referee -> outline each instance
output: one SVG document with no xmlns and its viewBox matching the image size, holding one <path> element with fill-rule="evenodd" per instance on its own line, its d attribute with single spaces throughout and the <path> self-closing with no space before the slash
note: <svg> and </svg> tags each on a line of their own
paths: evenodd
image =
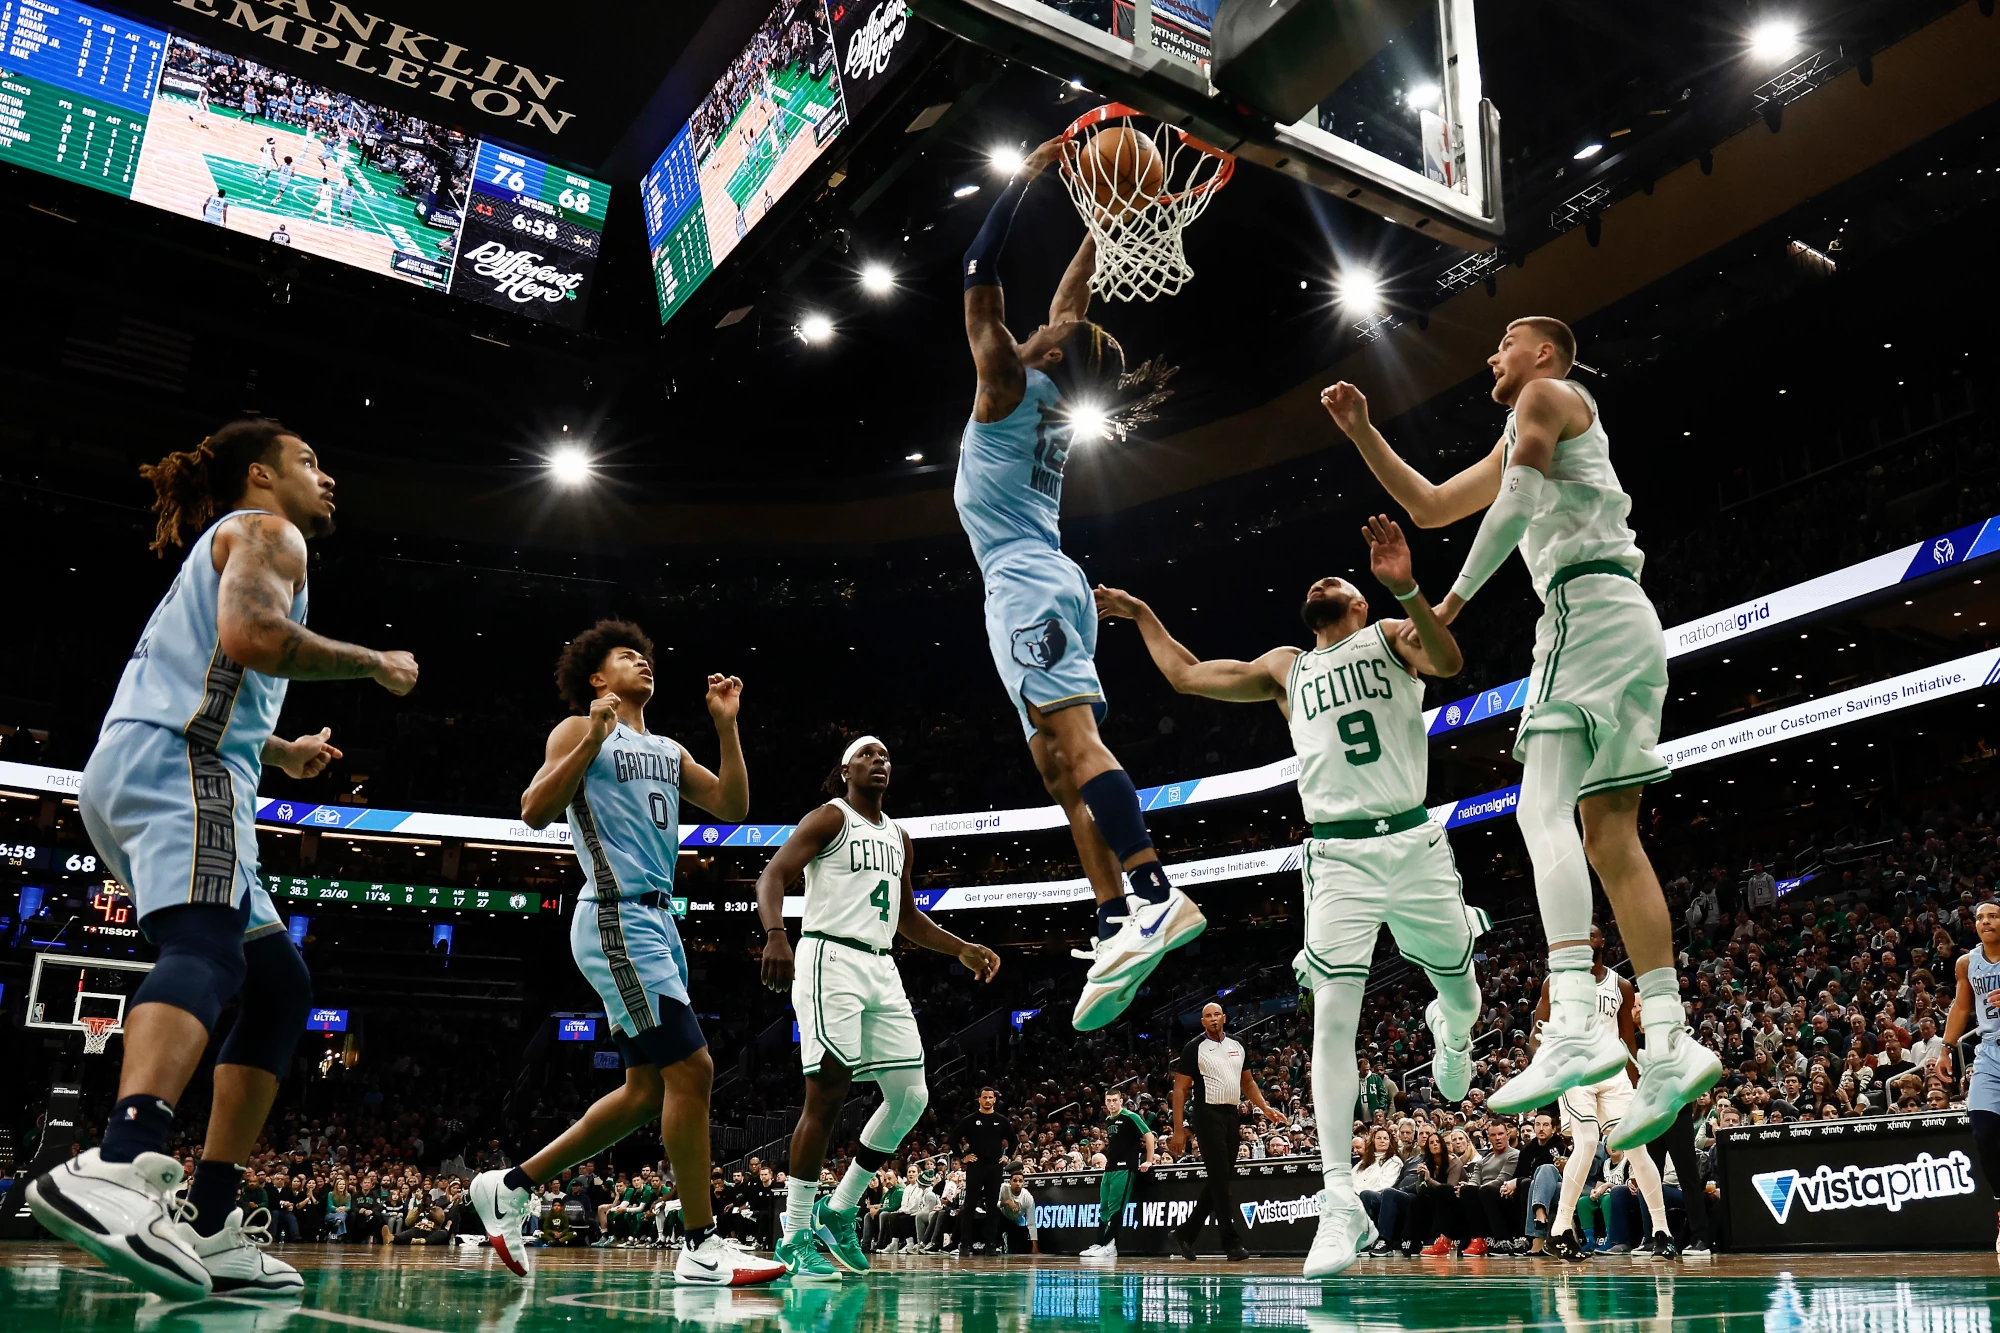
<svg viewBox="0 0 2000 1333">
<path fill-rule="evenodd" d="M 1184 1153 L 1187 1132 L 1183 1112 L 1189 1089 L 1198 1085 L 1200 1093 L 1191 1114 L 1207 1181 L 1188 1220 L 1173 1233 L 1176 1246 L 1184 1259 L 1196 1259 L 1195 1242 L 1205 1216 L 1214 1218 L 1226 1255 L 1232 1262 L 1249 1258 L 1237 1228 L 1236 1211 L 1229 1192 L 1238 1156 L 1240 1103 L 1247 1098 L 1272 1122 L 1284 1123 L 1284 1116 L 1269 1105 L 1256 1083 L 1245 1070 L 1246 1053 L 1241 1044 L 1225 1035 L 1226 1013 L 1219 1003 L 1211 1002 L 1201 1011 L 1203 1034 L 1187 1043 L 1174 1067 L 1172 1151 L 1177 1160 Z"/>
</svg>

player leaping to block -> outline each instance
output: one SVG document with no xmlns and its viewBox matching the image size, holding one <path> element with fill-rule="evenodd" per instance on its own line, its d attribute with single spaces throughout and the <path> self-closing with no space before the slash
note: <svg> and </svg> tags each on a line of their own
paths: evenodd
<svg viewBox="0 0 2000 1333">
<path fill-rule="evenodd" d="M 847 747 L 826 786 L 838 795 L 803 818 L 758 878 L 758 908 L 766 933 L 761 975 L 769 989 L 790 994 L 798 1022 L 806 1086 L 805 1105 L 791 1140 L 784 1239 L 776 1252 L 794 1279 L 839 1280 L 839 1269 L 862 1274 L 870 1268 L 857 1234 L 858 1206 L 870 1182 L 916 1124 L 928 1104 L 922 1040 L 891 952 L 898 934 L 923 948 L 955 957 L 981 981 L 990 982 L 1001 965 L 995 952 L 945 931 L 917 907 L 912 880 L 911 839 L 882 809 L 891 776 L 889 750 L 877 737 L 863 735 Z M 861 1131 L 859 1149 L 832 1197 L 816 1201 L 818 1182 L 831 1133 L 854 1080 L 875 1082 L 884 1098 Z M 796 960 L 786 935 L 782 915 L 785 889 L 804 875 L 804 915 Z"/>
<path fill-rule="evenodd" d="M 1106 330 L 1086 318 L 1095 247 L 1087 236 L 1058 285 L 1047 322 L 1018 344 L 1007 328 L 998 265 L 1011 222 L 1025 190 L 1060 151 L 1055 139 L 1039 147 L 997 200 L 964 260 L 964 313 L 977 376 L 975 408 L 963 433 L 954 502 L 983 576 L 988 647 L 1018 712 L 1043 784 L 1064 809 L 1097 902 L 1097 931 L 1090 948 L 1074 952 L 1092 962 L 1073 1019 L 1078 1030 L 1098 1029 L 1115 1020 L 1167 952 L 1197 937 L 1207 924 L 1198 907 L 1170 882 L 1148 836 L 1134 784 L 1100 738 L 1096 724 L 1105 702 L 1095 665 L 1096 620 L 1090 587 L 1081 569 L 1060 550 L 1059 517 L 1064 468 L 1079 410 L 1109 415 L 1124 381 L 1124 352 Z"/>
<path fill-rule="evenodd" d="M 1529 317 L 1512 321 L 1491 358 L 1492 398 L 1510 410 L 1502 436 L 1487 457 L 1441 484 L 1432 484 L 1397 455 L 1370 422 L 1366 400 L 1353 385 L 1339 382 L 1323 391 L 1322 403 L 1390 494 L 1423 527 L 1439 527 L 1487 510 L 1461 574 L 1436 614 L 1449 625 L 1517 546 L 1545 608 L 1537 627 L 1529 694 L 1513 751 L 1525 767 L 1517 815 L 1534 867 L 1538 900 L 1550 951 L 1550 1015 L 1531 1065 L 1488 1099 L 1493 1111 L 1510 1115 L 1545 1105 L 1569 1089 L 1598 1082 L 1624 1066 L 1630 1052 L 1595 1019 L 1589 866 L 1598 872 L 1636 971 L 1645 1046 L 1636 1059 L 1642 1073 L 1631 1103 L 1608 1145 L 1622 1151 L 1648 1142 L 1670 1126 L 1679 1109 L 1719 1080 L 1721 1062 L 1688 1032 L 1676 977 L 1671 925 L 1659 883 L 1639 838 L 1637 818 L 1644 788 L 1671 775 L 1656 751 L 1668 673 L 1660 620 L 1638 581 L 1645 560 L 1625 519 L 1632 505 L 1611 465 L 1609 441 L 1592 395 L 1567 377 L 1576 357 L 1573 333 L 1555 318 Z"/>
<path fill-rule="evenodd" d="M 1275 702 L 1285 715 L 1301 766 L 1298 787 L 1313 836 L 1304 845 L 1304 946 L 1293 963 L 1300 984 L 1314 994 L 1312 1088 L 1329 1144 L 1335 1142 L 1333 1112 L 1354 1105 L 1358 1092 L 1356 1035 L 1376 937 L 1386 923 L 1402 954 L 1425 971 L 1438 993 L 1425 1015 L 1436 1042 L 1435 1083 L 1447 1104 L 1467 1097 L 1472 1071 L 1470 1039 L 1482 1005 L 1472 966 L 1473 940 L 1488 924 L 1484 913 L 1466 906 L 1448 838 L 1425 808 L 1429 756 L 1420 676 L 1449 677 L 1460 671 L 1463 655 L 1418 588 L 1407 543 L 1398 525 L 1379 515 L 1365 527 L 1372 573 L 1408 609 L 1408 620 L 1370 622 L 1367 598 L 1343 578 L 1322 578 L 1309 587 L 1300 615 L 1316 639 L 1312 650 L 1276 647 L 1253 661 L 1201 660 L 1173 638 L 1149 606 L 1119 589 L 1096 589 L 1101 615 L 1134 620 L 1156 665 L 1178 692 L 1234 702 Z M 1344 1150 L 1326 1157 L 1319 1227 L 1303 1271 L 1309 1279 L 1337 1275 L 1376 1240 Z"/>
</svg>

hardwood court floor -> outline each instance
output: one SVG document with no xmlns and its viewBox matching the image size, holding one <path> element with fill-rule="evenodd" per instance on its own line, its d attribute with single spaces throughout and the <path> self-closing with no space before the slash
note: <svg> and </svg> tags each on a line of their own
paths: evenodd
<svg viewBox="0 0 2000 1333">
<path fill-rule="evenodd" d="M 516 1280 L 485 1248 L 422 1250 L 293 1245 L 279 1250 L 308 1280 L 303 1299 L 279 1303 L 232 1300 L 174 1304 L 144 1294 L 76 1251 L 52 1243 L 0 1243 L 0 1327 L 11 1333 L 159 1330 L 163 1333 L 331 1333 L 342 1328 L 394 1333 L 568 1333 L 645 1327 L 663 1333 L 729 1328 L 775 1333 L 989 1333 L 1094 1329 L 1106 1333 L 1302 1329 L 1317 1333 L 1481 1333 L 1485 1330 L 1765 1330 L 1769 1333 L 1917 1333 L 1930 1330 L 1988 1331 L 2000 1299 L 2000 1268 L 1993 1253 L 1735 1256 L 1662 1264 L 1622 1256 L 1568 1269 L 1551 1260 L 1368 1260 L 1326 1284 L 1301 1279 L 1298 1261 L 1178 1262 L 1153 1259 L 1093 1264 L 1047 1255 L 962 1262 L 931 1256 L 877 1257 L 876 1272 L 837 1283 L 714 1290 L 673 1286 L 670 1251 L 532 1250 L 530 1279 Z"/>
</svg>

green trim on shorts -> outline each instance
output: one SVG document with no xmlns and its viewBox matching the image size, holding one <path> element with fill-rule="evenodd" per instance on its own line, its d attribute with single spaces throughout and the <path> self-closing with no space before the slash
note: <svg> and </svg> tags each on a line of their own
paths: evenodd
<svg viewBox="0 0 2000 1333">
<path fill-rule="evenodd" d="M 816 952 L 813 987 L 814 1005 L 813 1023 L 815 1035 L 824 1050 L 832 1055 L 846 1068 L 852 1071 L 858 1062 L 850 1059 L 831 1041 L 826 1031 L 824 1021 L 823 986 L 821 976 L 826 949 L 824 943 Z M 818 1072 L 816 1067 L 806 1073 Z"/>
<path fill-rule="evenodd" d="M 1606 779 L 1584 786 L 1579 792 L 1579 799 L 1608 791 L 1655 784 L 1670 779 L 1673 770 L 1663 767 L 1636 775 L 1627 775 Z"/>
<path fill-rule="evenodd" d="M 1566 646 L 1570 608 L 1566 591 L 1554 589 L 1560 601 L 1555 639 L 1552 645 L 1541 691 L 1535 703 L 1549 702 L 1561 654 Z"/>
<path fill-rule="evenodd" d="M 1624 578 L 1638 584 L 1640 579 L 1628 569 L 1614 561 L 1599 559 L 1564 566 L 1553 574 L 1546 594 L 1552 595 L 1560 588 L 1576 578 L 1592 575 L 1611 575 Z"/>
<path fill-rule="evenodd" d="M 861 1079 L 867 1074 L 903 1068 L 925 1068 L 926 1061 L 922 1056 L 912 1061 L 896 1061 L 866 1064 L 851 1071 L 854 1078 Z"/>
</svg>

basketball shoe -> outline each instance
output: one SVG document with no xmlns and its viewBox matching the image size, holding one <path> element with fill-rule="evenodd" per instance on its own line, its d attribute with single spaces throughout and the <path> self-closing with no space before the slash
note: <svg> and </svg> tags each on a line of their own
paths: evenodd
<svg viewBox="0 0 2000 1333">
<path fill-rule="evenodd" d="M 1312 1279 L 1336 1276 L 1352 1265 L 1358 1257 L 1377 1244 L 1380 1235 L 1358 1197 L 1336 1199 L 1331 1191 L 1323 1190 L 1318 1195 L 1320 1207 L 1318 1228 L 1304 1265 L 1304 1277 Z"/>
<path fill-rule="evenodd" d="M 141 1153 L 130 1163 L 103 1162 L 99 1149 L 93 1148 L 50 1170 L 27 1185 L 27 1200 L 36 1220 L 55 1235 L 97 1257 L 110 1268 L 148 1290 L 176 1299 L 203 1299 L 214 1288 L 210 1274 L 183 1234 L 180 1223 L 190 1207 L 173 1197 L 186 1175 L 180 1162 L 162 1153 Z"/>
<path fill-rule="evenodd" d="M 1698 1042 L 1691 1031 L 1683 1026 L 1656 1027 L 1646 1033 L 1646 1042 L 1635 1058 L 1641 1074 L 1627 1110 L 1606 1140 L 1610 1150 L 1628 1151 L 1651 1141 L 1672 1125 L 1682 1107 L 1718 1083 L 1723 1071 L 1719 1056 Z"/>
<path fill-rule="evenodd" d="M 519 1277 L 528 1275 L 522 1260 L 524 1249 L 523 1226 L 529 1214 L 530 1191 L 510 1188 L 505 1185 L 506 1170 L 491 1170 L 475 1175 L 468 1192 L 481 1224 L 496 1253 L 507 1267 Z"/>
<path fill-rule="evenodd" d="M 1153 903 L 1128 894 L 1127 912 L 1113 936 L 1093 941 L 1089 948 L 1072 950 L 1072 956 L 1092 962 L 1072 1019 L 1078 1031 L 1098 1030 L 1116 1020 L 1166 954 L 1198 937 L 1208 924 L 1199 907 L 1178 888 L 1172 888 L 1164 901 Z"/>
<path fill-rule="evenodd" d="M 679 1284 L 695 1286 L 744 1286 L 769 1282 L 785 1274 L 787 1270 L 784 1263 L 764 1260 L 738 1242 L 712 1232 L 701 1244 L 683 1248 L 675 1266 L 675 1279 Z"/>
<path fill-rule="evenodd" d="M 1469 1093 L 1473 1069 L 1470 1042 L 1463 1034 L 1458 1034 L 1458 1044 L 1454 1045 L 1439 1002 L 1433 999 L 1426 1008 L 1425 1019 L 1434 1039 L 1433 1078 L 1439 1095 L 1448 1103 L 1455 1104 L 1463 1101 Z"/>
<path fill-rule="evenodd" d="M 1598 1082 L 1626 1066 L 1633 1056 L 1615 1032 L 1597 1019 L 1595 1000 L 1596 981 L 1589 970 L 1560 970 L 1549 975 L 1550 1016 L 1541 1029 L 1539 1046 L 1528 1067 L 1487 1098 L 1488 1110 L 1501 1115 L 1521 1114 L 1548 1104 L 1570 1089 Z"/>
<path fill-rule="evenodd" d="M 179 1223 L 182 1235 L 210 1276 L 214 1296 L 266 1297 L 297 1296 L 304 1288 L 303 1278 L 294 1267 L 267 1254 L 263 1247 L 270 1243 L 269 1210 L 260 1207 L 246 1217 L 243 1208 L 233 1209 L 213 1236 L 202 1237 L 186 1222 Z"/>
</svg>

